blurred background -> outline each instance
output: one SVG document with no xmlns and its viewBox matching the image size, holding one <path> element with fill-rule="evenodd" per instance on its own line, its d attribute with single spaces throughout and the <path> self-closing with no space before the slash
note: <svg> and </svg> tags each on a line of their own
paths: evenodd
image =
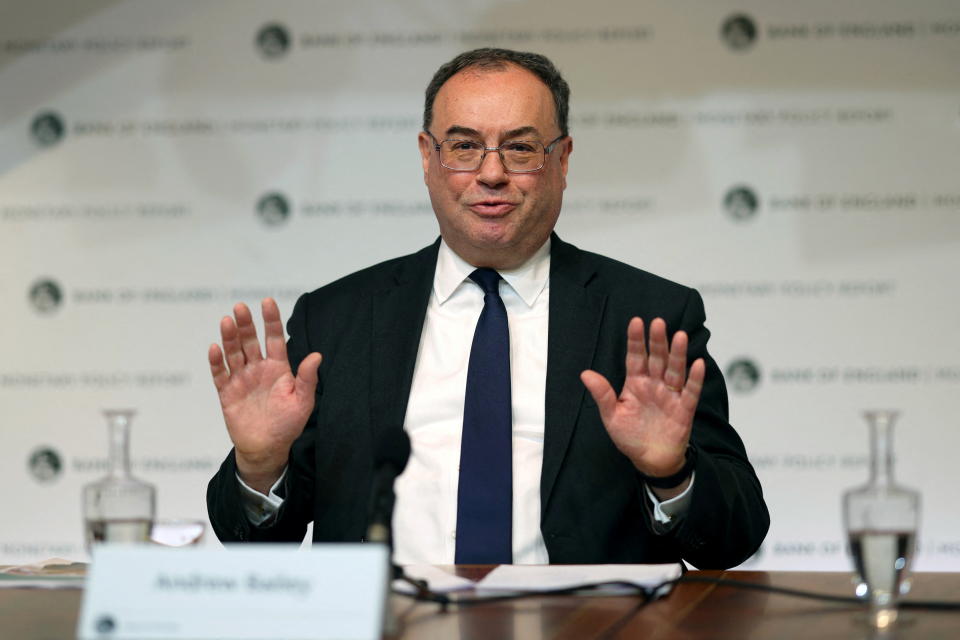
<svg viewBox="0 0 960 640">
<path fill-rule="evenodd" d="M 960 571 L 960 510 L 956 506 L 960 420 L 954 410 L 960 387 L 960 314 L 955 277 L 960 259 L 960 4 L 950 0 L 759 1 L 693 0 L 397 2 L 37 1 L 0 3 L 0 450 L 0 564 L 59 557 L 85 559 L 79 489 L 107 472 L 105 408 L 136 408 L 131 444 L 134 474 L 159 487 L 159 517 L 205 518 L 205 484 L 230 448 L 204 355 L 232 303 L 276 296 L 285 318 L 299 294 L 374 262 L 418 250 L 438 233 L 424 188 L 416 143 L 425 86 L 438 66 L 464 49 L 491 45 L 540 52 L 554 59 L 572 87 L 571 128 L 574 150 L 558 233 L 568 241 L 700 289 L 706 302 L 711 352 L 727 376 L 732 417 L 764 485 L 773 523 L 762 550 L 744 566 L 761 569 L 849 569 L 840 508 L 841 490 L 867 480 L 866 408 L 898 408 L 896 476 L 922 493 L 924 501 L 916 569 Z"/>
</svg>

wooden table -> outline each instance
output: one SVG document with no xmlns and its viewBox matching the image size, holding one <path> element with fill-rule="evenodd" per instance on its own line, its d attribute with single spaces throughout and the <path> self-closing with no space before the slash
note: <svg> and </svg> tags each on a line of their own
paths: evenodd
<svg viewBox="0 0 960 640">
<path fill-rule="evenodd" d="M 681 584 L 666 598 L 643 606 L 637 598 L 571 596 L 541 597 L 475 606 L 442 613 L 436 604 L 418 603 L 401 596 L 393 596 L 390 602 L 398 623 L 397 633 L 390 639 L 486 640 L 621 639 L 633 638 L 682 640 L 771 639 L 813 638 L 817 640 L 894 638 L 931 640 L 960 638 L 960 612 L 906 611 L 900 615 L 906 619 L 891 635 L 872 635 L 862 620 L 862 608 L 723 586 L 703 584 Z M 78 590 L 47 591 L 23 589 L 0 589 L 0 638 L 14 640 L 66 640 L 74 637 L 82 592 Z M 689 574 L 847 595 L 852 591 L 849 573 L 707 571 Z M 960 574 L 918 574 L 909 599 L 960 601 Z M 488 567 L 457 567 L 457 574 L 476 579 L 487 573 Z"/>
</svg>

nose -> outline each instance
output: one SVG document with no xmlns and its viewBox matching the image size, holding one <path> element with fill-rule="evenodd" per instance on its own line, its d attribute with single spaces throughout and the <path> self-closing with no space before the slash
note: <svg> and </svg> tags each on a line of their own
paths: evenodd
<svg viewBox="0 0 960 640">
<path fill-rule="evenodd" d="M 477 173 L 477 180 L 485 185 L 489 187 L 495 187 L 506 183 L 509 179 L 501 158 L 498 151 L 488 151 L 482 161 Z"/>
</svg>

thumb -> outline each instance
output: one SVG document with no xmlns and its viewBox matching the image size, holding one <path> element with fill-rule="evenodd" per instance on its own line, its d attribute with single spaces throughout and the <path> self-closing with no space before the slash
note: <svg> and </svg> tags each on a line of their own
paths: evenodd
<svg viewBox="0 0 960 640">
<path fill-rule="evenodd" d="M 581 380 L 593 398 L 598 407 L 602 421 L 607 424 L 612 417 L 615 411 L 617 402 L 617 396 L 613 388 L 604 376 L 592 370 L 584 370 L 580 376 Z"/>
<path fill-rule="evenodd" d="M 310 354 L 302 360 L 298 368 L 295 380 L 295 394 L 303 399 L 312 399 L 315 393 L 318 380 L 318 368 L 323 358 L 320 353 L 315 352 Z"/>
</svg>

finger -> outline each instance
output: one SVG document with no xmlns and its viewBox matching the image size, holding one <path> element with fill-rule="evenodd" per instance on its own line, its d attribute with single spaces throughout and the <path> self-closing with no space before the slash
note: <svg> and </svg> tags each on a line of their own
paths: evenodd
<svg viewBox="0 0 960 640">
<path fill-rule="evenodd" d="M 677 391 L 681 391 L 684 386 L 686 363 L 686 356 L 688 341 L 687 334 L 683 331 L 679 331 L 674 335 L 668 357 L 666 369 L 663 379 L 666 386 Z"/>
<path fill-rule="evenodd" d="M 262 360 L 262 356 L 260 346 L 252 316 L 252 314 L 246 304 L 242 303 L 237 303 L 234 307 L 234 314 L 242 350 L 247 362 L 257 362 Z"/>
<path fill-rule="evenodd" d="M 604 424 L 608 424 L 612 418 L 616 408 L 617 400 L 617 396 L 614 390 L 605 377 L 595 371 L 587 370 L 581 373 L 581 380 L 593 398 L 598 407 L 601 418 Z"/>
<path fill-rule="evenodd" d="M 660 318 L 655 318 L 650 325 L 650 340 L 648 364 L 649 374 L 654 380 L 658 380 L 662 379 L 666 366 L 668 355 L 668 346 L 666 334 L 666 324 L 664 320 Z"/>
<path fill-rule="evenodd" d="M 241 345 L 239 340 L 237 327 L 234 319 L 230 316 L 225 316 L 221 321 L 220 328 L 224 354 L 231 373 L 237 371 L 244 366 L 246 361 L 242 351 Z"/>
<path fill-rule="evenodd" d="M 315 394 L 318 380 L 318 368 L 322 360 L 321 354 L 315 352 L 308 355 L 300 364 L 297 371 L 295 382 L 295 394 L 304 400 L 310 399 L 312 400 Z"/>
<path fill-rule="evenodd" d="M 218 392 L 222 391 L 229 380 L 229 373 L 224 362 L 223 355 L 219 345 L 212 343 L 208 351 L 208 359 L 214 384 Z"/>
<path fill-rule="evenodd" d="M 691 365 L 688 377 L 680 398 L 682 407 L 691 414 L 695 412 L 699 401 L 702 390 L 705 377 L 705 362 L 703 358 L 699 358 Z"/>
<path fill-rule="evenodd" d="M 638 317 L 633 317 L 630 322 L 627 331 L 626 376 L 639 376 L 646 375 L 648 370 L 648 357 L 647 353 L 643 320 Z"/>
<path fill-rule="evenodd" d="M 286 362 L 288 358 L 287 353 L 283 325 L 279 309 L 275 300 L 271 298 L 265 298 L 261 304 L 264 323 L 265 338 L 267 358 L 273 360 L 278 360 Z"/>
</svg>

